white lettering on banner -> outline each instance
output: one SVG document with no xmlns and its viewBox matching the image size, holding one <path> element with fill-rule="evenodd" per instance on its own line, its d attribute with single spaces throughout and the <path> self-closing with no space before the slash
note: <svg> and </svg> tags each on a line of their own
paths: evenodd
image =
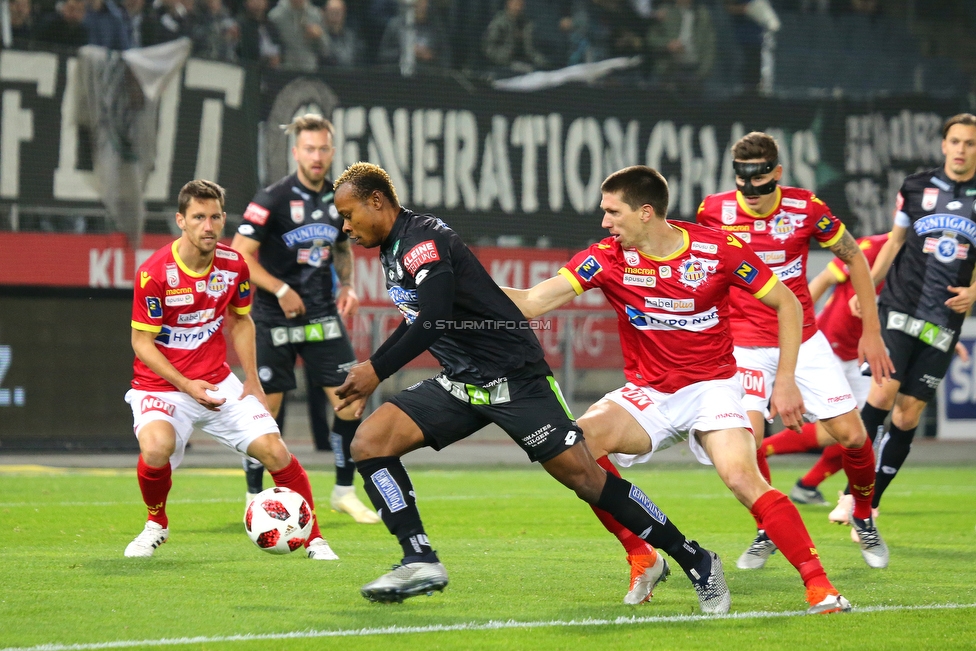
<svg viewBox="0 0 976 651">
<path fill-rule="evenodd" d="M 132 270 L 133 276 L 129 278 L 125 258 L 128 250 L 122 248 L 94 249 L 89 249 L 89 287 L 109 287 L 125 289 L 133 286 L 132 278 L 137 269 L 155 252 L 151 249 L 139 249 L 135 251 L 134 262 Z"/>
<path fill-rule="evenodd" d="M 191 59 L 186 63 L 184 83 L 187 88 L 223 92 L 223 100 L 208 98 L 203 100 L 195 174 L 194 178 L 216 179 L 219 177 L 224 105 L 236 109 L 240 107 L 244 83 L 244 69 L 238 66 L 220 62 Z"/>
<path fill-rule="evenodd" d="M 20 193 L 20 145 L 34 140 L 34 122 L 32 109 L 21 108 L 22 94 L 20 90 L 5 90 L 2 95 L 2 110 L 0 114 L 0 196 L 7 198 L 18 198 Z M 58 59 L 56 54 L 41 52 L 21 52 L 3 49 L 0 53 L 0 80 L 35 83 L 37 96 L 50 98 L 54 95 L 57 79 Z"/>
</svg>

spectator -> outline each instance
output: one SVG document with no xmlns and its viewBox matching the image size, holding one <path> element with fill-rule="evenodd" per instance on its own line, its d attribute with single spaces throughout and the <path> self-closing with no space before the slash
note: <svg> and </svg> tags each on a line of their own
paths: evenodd
<svg viewBox="0 0 976 651">
<path fill-rule="evenodd" d="M 33 38 L 34 34 L 34 27 L 32 15 L 31 0 L 9 0 L 9 13 L 12 41 L 11 46 L 15 49 L 27 49 Z"/>
<path fill-rule="evenodd" d="M 329 64 L 344 67 L 353 67 L 364 63 L 363 43 L 356 31 L 347 24 L 347 13 L 345 0 L 328 0 L 323 10 L 323 14 L 326 30 L 330 43 L 330 52 L 324 61 Z"/>
<path fill-rule="evenodd" d="M 142 22 L 142 46 L 148 46 L 170 41 L 186 36 L 190 37 L 191 18 L 187 7 L 182 0 L 156 0 L 150 12 Z"/>
<path fill-rule="evenodd" d="M 450 46 L 444 30 L 436 16 L 430 13 L 428 0 L 415 0 L 414 9 L 415 46 L 414 51 L 418 67 L 450 67 L 452 63 Z M 402 13 L 389 22 L 382 38 L 378 60 L 382 63 L 399 63 L 406 35 L 406 18 Z"/>
<path fill-rule="evenodd" d="M 123 16 L 129 37 L 130 43 L 132 47 L 142 47 L 143 43 L 142 36 L 143 24 L 145 17 L 145 0 L 122 0 Z"/>
<path fill-rule="evenodd" d="M 731 19 L 733 30 L 733 36 L 741 51 L 743 60 L 742 64 L 741 79 L 748 91 L 756 90 L 759 86 L 761 67 L 761 54 L 763 39 L 763 30 L 761 26 L 746 14 L 746 7 L 753 0 L 725 0 L 724 6 Z"/>
<path fill-rule="evenodd" d="M 382 38 L 390 21 L 397 16 L 399 9 L 399 0 L 364 0 L 368 5 L 364 22 L 365 28 L 364 32 L 366 43 L 366 55 L 369 63 L 375 63 L 378 59 Z"/>
<path fill-rule="evenodd" d="M 36 40 L 43 43 L 76 48 L 88 44 L 88 32 L 84 25 L 86 8 L 83 0 L 64 0 L 56 6 L 56 11 L 40 27 L 36 35 Z"/>
<path fill-rule="evenodd" d="M 643 54 L 645 36 L 650 25 L 649 20 L 641 17 L 628 0 L 590 0 L 590 11 L 592 19 L 596 22 L 597 32 L 605 41 L 607 49 L 605 55 L 610 57 L 633 56 Z"/>
<path fill-rule="evenodd" d="M 193 55 L 204 58 L 227 62 L 235 62 L 237 58 L 237 46 L 240 36 L 240 30 L 236 20 L 232 16 L 221 0 L 200 0 L 196 11 L 192 16 L 192 24 L 191 31 L 193 42 Z"/>
<path fill-rule="evenodd" d="M 716 51 L 716 35 L 708 9 L 696 0 L 675 0 L 673 5 L 666 7 L 659 15 L 659 20 L 653 24 L 648 34 L 648 47 L 653 55 L 654 72 L 657 78 L 666 88 L 689 93 L 700 92 L 702 83 L 712 69 Z"/>
<path fill-rule="evenodd" d="M 508 67 L 517 72 L 526 73 L 538 68 L 545 68 L 547 64 L 545 57 L 534 48 L 532 36 L 533 24 L 526 17 L 524 0 L 506 0 L 504 8 L 491 20 L 483 39 L 483 47 L 485 55 L 490 62 L 497 66 Z"/>
<path fill-rule="evenodd" d="M 244 7 L 244 13 L 239 20 L 241 32 L 240 40 L 238 46 L 238 56 L 241 61 L 250 61 L 259 63 L 270 68 L 278 68 L 281 64 L 282 42 L 276 26 L 268 20 L 267 14 L 268 0 L 246 0 Z"/>
<path fill-rule="evenodd" d="M 115 50 L 126 50 L 131 46 L 126 17 L 122 9 L 112 0 L 88 0 L 87 10 L 84 18 L 83 23 L 88 32 L 88 44 L 101 46 Z"/>
<path fill-rule="evenodd" d="M 280 35 L 283 46 L 282 68 L 307 72 L 315 72 L 319 66 L 319 59 L 327 57 L 330 51 L 329 40 L 324 28 L 321 12 L 306 0 L 280 0 L 277 6 L 269 12 L 268 18 L 276 27 Z"/>
</svg>

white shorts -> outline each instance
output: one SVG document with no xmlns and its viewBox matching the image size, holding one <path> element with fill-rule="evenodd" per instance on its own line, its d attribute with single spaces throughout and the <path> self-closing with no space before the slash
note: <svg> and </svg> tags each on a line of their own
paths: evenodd
<svg viewBox="0 0 976 651">
<path fill-rule="evenodd" d="M 805 418 L 810 421 L 835 417 L 856 409 L 858 405 L 841 365 L 823 334 L 819 331 L 800 346 L 795 376 L 795 380 L 803 399 L 806 410 Z M 734 353 L 745 394 L 744 404 L 747 411 L 758 411 L 768 415 L 768 405 L 779 359 L 779 347 L 741 347 L 735 346 Z"/>
<path fill-rule="evenodd" d="M 701 464 L 712 465 L 711 460 L 694 435 L 699 432 L 738 428 L 752 429 L 742 403 L 743 391 L 738 375 L 728 379 L 703 381 L 686 386 L 671 394 L 663 393 L 648 387 L 629 383 L 623 387 L 607 394 L 603 397 L 618 404 L 636 419 L 651 440 L 651 451 L 641 455 L 614 453 L 615 460 L 621 467 L 628 467 L 634 464 L 647 462 L 656 451 L 665 449 L 687 438 L 691 450 Z"/>
<path fill-rule="evenodd" d="M 838 360 L 851 388 L 859 410 L 863 409 L 872 383 L 872 377 L 863 375 L 861 371 L 861 366 L 856 359 L 844 361 L 837 357 Z"/>
<path fill-rule="evenodd" d="M 125 394 L 125 399 L 131 406 L 134 419 L 134 431 L 137 438 L 142 427 L 151 421 L 164 420 L 172 425 L 176 433 L 176 448 L 170 459 L 171 468 L 175 469 L 182 461 L 186 447 L 195 426 L 207 432 L 220 442 L 243 455 L 254 440 L 266 434 L 279 432 L 276 421 L 255 396 L 250 395 L 240 400 L 243 386 L 239 379 L 232 373 L 217 385 L 217 391 L 209 392 L 212 396 L 226 399 L 217 412 L 208 410 L 187 394 L 179 391 L 143 391 L 131 389 Z"/>
</svg>

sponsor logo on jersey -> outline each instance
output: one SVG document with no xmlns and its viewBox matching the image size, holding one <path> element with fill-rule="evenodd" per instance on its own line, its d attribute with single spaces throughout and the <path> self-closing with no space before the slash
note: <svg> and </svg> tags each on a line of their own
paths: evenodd
<svg viewBox="0 0 976 651">
<path fill-rule="evenodd" d="M 239 233 L 245 236 L 249 236 L 254 234 L 255 230 L 253 226 L 247 223 L 243 223 L 239 226 L 238 231 Z"/>
<path fill-rule="evenodd" d="M 719 323 L 717 307 L 712 307 L 706 312 L 679 316 L 674 314 L 645 312 L 629 305 L 625 305 L 625 312 L 631 325 L 639 330 L 682 330 L 696 332 L 707 330 Z"/>
<path fill-rule="evenodd" d="M 417 301 L 418 299 L 417 291 L 405 289 L 399 286 L 391 286 L 387 291 L 392 301 L 404 317 L 408 325 L 413 323 L 418 313 Z"/>
<path fill-rule="evenodd" d="M 925 235 L 939 231 L 950 231 L 954 234 L 960 234 L 972 243 L 976 245 L 976 222 L 961 216 L 940 213 L 922 217 L 913 224 L 913 228 L 918 235 Z M 940 233 L 940 235 L 949 235 L 949 233 Z"/>
<path fill-rule="evenodd" d="M 381 495 L 387 507 L 389 513 L 395 513 L 408 507 L 402 490 L 388 470 L 384 468 L 372 474 L 370 479 Z"/>
<path fill-rule="evenodd" d="M 718 248 L 716 244 L 712 243 L 692 242 L 691 247 L 692 251 L 698 251 L 712 254 L 717 253 Z"/>
<path fill-rule="evenodd" d="M 672 271 L 671 267 L 666 265 L 662 265 L 659 270 L 659 274 L 662 279 L 667 279 L 671 277 Z"/>
<path fill-rule="evenodd" d="M 751 233 L 745 232 L 747 233 L 737 233 L 733 234 L 739 239 L 744 242 L 749 243 L 751 242 Z"/>
<path fill-rule="evenodd" d="M 298 200 L 294 200 L 289 202 L 291 220 L 297 224 L 301 224 L 305 218 L 305 210 L 304 201 Z"/>
<path fill-rule="evenodd" d="M 162 308 L 162 304 L 159 297 L 146 297 L 145 300 L 147 307 L 147 313 L 149 318 L 157 319 L 162 318 L 163 311 Z"/>
<path fill-rule="evenodd" d="M 682 262 L 677 269 L 678 277 L 679 282 L 694 289 L 707 282 L 709 274 L 715 273 L 719 261 L 702 259 L 692 256 Z"/>
<path fill-rule="evenodd" d="M 772 268 L 772 270 L 780 280 L 784 281 L 789 279 L 803 276 L 803 262 L 802 256 L 797 258 L 785 265 L 778 267 Z"/>
<path fill-rule="evenodd" d="M 144 288 L 151 278 L 150 274 L 144 270 L 140 275 L 140 288 Z"/>
<path fill-rule="evenodd" d="M 620 395 L 639 410 L 643 411 L 646 408 L 654 404 L 652 399 L 641 389 L 637 387 L 625 387 L 620 390 Z"/>
<path fill-rule="evenodd" d="M 192 294 L 193 290 L 189 287 L 175 287 L 177 288 L 167 289 L 165 292 L 166 296 L 179 295 L 188 294 Z"/>
<path fill-rule="evenodd" d="M 239 260 L 239 255 L 234 251 L 217 248 L 215 251 L 215 256 L 219 258 L 227 259 L 232 260 Z"/>
<path fill-rule="evenodd" d="M 251 286 L 249 281 L 246 280 L 238 284 L 238 299 L 245 299 L 249 297 L 251 293 Z"/>
<path fill-rule="evenodd" d="M 828 232 L 833 227 L 833 222 L 830 218 L 830 216 L 825 214 L 817 221 L 816 225 L 817 229 L 823 232 Z"/>
<path fill-rule="evenodd" d="M 576 273 L 584 280 L 588 282 L 597 274 L 602 271 L 602 267 L 595 257 L 591 255 L 586 258 L 581 264 L 576 267 Z"/>
<path fill-rule="evenodd" d="M 941 179 L 937 177 L 933 176 L 929 180 L 932 184 L 945 191 L 950 191 L 951 189 L 950 185 Z"/>
<path fill-rule="evenodd" d="M 790 238 L 796 230 L 801 226 L 806 216 L 782 211 L 771 218 L 769 222 L 769 231 L 773 238 L 778 241 L 784 241 Z"/>
<path fill-rule="evenodd" d="M 403 266 L 412 276 L 416 274 L 420 267 L 426 264 L 437 261 L 441 259 L 434 240 L 427 240 L 416 245 L 403 255 Z"/>
<path fill-rule="evenodd" d="M 415 277 L 415 283 L 418 287 L 429 273 L 429 269 L 421 269 Z"/>
<path fill-rule="evenodd" d="M 624 273 L 635 275 L 654 275 L 655 273 L 654 269 L 635 267 L 624 267 Z"/>
<path fill-rule="evenodd" d="M 632 266 L 636 266 L 640 264 L 640 258 L 639 253 L 635 250 L 629 249 L 624 251 L 624 258 L 627 265 Z"/>
<path fill-rule="evenodd" d="M 737 202 L 733 200 L 722 201 L 721 212 L 721 223 L 730 225 L 735 223 L 737 215 Z"/>
<path fill-rule="evenodd" d="M 650 276 L 625 273 L 622 281 L 624 285 L 637 286 L 652 288 L 656 286 L 656 277 Z"/>
<path fill-rule="evenodd" d="M 960 209 L 963 205 L 961 201 L 955 200 L 946 204 L 946 209 L 952 211 Z"/>
<path fill-rule="evenodd" d="M 839 396 L 834 396 L 827 399 L 828 404 L 832 404 L 841 403 L 853 399 L 853 395 L 849 393 Z"/>
<path fill-rule="evenodd" d="M 324 215 L 324 213 L 321 209 L 317 209 L 312 212 L 311 216 L 313 220 L 317 220 L 321 219 Z"/>
<path fill-rule="evenodd" d="M 214 298 L 218 298 L 222 295 L 235 283 L 238 273 L 217 269 L 213 269 L 207 282 L 206 294 Z"/>
<path fill-rule="evenodd" d="M 155 339 L 156 343 L 168 348 L 188 350 L 196 349 L 200 347 L 220 331 L 224 318 L 220 315 L 216 320 L 203 325 L 191 328 L 164 326 Z"/>
<path fill-rule="evenodd" d="M 678 299 L 662 297 L 645 297 L 645 308 L 656 308 L 674 312 L 692 312 L 695 308 L 695 299 Z"/>
<path fill-rule="evenodd" d="M 936 259 L 944 263 L 949 263 L 957 259 L 966 259 L 969 252 L 969 244 L 958 242 L 954 234 L 946 234 L 939 238 L 929 237 L 925 239 L 923 246 L 923 253 L 934 253 Z"/>
<path fill-rule="evenodd" d="M 177 320 L 177 325 L 189 325 L 203 323 L 213 319 L 215 315 L 215 308 L 208 308 L 206 309 L 178 315 Z"/>
<path fill-rule="evenodd" d="M 747 224 L 742 224 L 738 225 L 728 225 L 730 226 L 723 225 L 720 230 L 727 231 L 737 232 L 742 231 L 749 231 L 751 227 Z"/>
<path fill-rule="evenodd" d="M 803 209 L 807 207 L 807 201 L 805 200 L 786 197 L 783 197 L 781 201 L 781 205 L 785 207 L 793 208 L 798 209 Z"/>
<path fill-rule="evenodd" d="M 304 264 L 317 268 L 321 267 L 323 263 L 327 262 L 331 255 L 331 247 L 314 246 L 311 248 L 303 249 L 299 249 L 297 253 L 297 263 Z"/>
<path fill-rule="evenodd" d="M 243 215 L 243 219 L 261 227 L 266 224 L 271 211 L 256 203 L 250 202 Z"/>
<path fill-rule="evenodd" d="M 746 394 L 762 398 L 766 398 L 764 374 L 761 371 L 739 367 L 738 370 L 740 374 L 743 388 Z"/>
<path fill-rule="evenodd" d="M 198 280 L 195 284 L 195 288 L 197 292 L 203 292 L 206 290 L 207 282 L 208 281 L 202 280 Z"/>
<path fill-rule="evenodd" d="M 143 398 L 140 405 L 141 413 L 145 414 L 151 411 L 158 411 L 166 414 L 172 417 L 175 412 L 176 406 L 155 396 L 150 395 Z"/>
<path fill-rule="evenodd" d="M 171 287 L 177 287 L 179 284 L 179 272 L 176 263 L 168 263 L 165 265 L 167 284 Z"/>
<path fill-rule="evenodd" d="M 637 486 L 632 484 L 629 495 L 630 499 L 635 502 L 656 521 L 663 525 L 667 520 L 666 516 L 661 511 Z"/>
<path fill-rule="evenodd" d="M 764 220 L 755 220 L 753 224 L 753 228 L 758 232 L 765 232 L 767 224 Z"/>
<path fill-rule="evenodd" d="M 778 251 L 756 251 L 757 256 L 766 264 L 782 264 L 786 258 L 786 253 L 783 249 Z"/>
<path fill-rule="evenodd" d="M 165 306 L 175 306 L 192 305 L 194 301 L 194 296 L 191 294 L 183 294 L 179 295 L 165 296 Z"/>
<path fill-rule="evenodd" d="M 924 188 L 921 204 L 921 208 L 926 211 L 930 211 L 936 208 L 939 195 L 939 188 Z"/>
<path fill-rule="evenodd" d="M 330 204 L 328 208 L 329 213 L 331 218 L 336 219 L 340 218 L 340 216 L 337 209 L 334 204 Z"/>
<path fill-rule="evenodd" d="M 758 275 L 759 271 L 757 268 L 747 262 L 743 261 L 737 268 L 734 273 L 741 278 L 747 283 L 752 283 Z"/>
<path fill-rule="evenodd" d="M 292 248 L 303 243 L 312 243 L 316 240 L 322 240 L 332 244 L 339 234 L 339 230 L 333 225 L 321 223 L 308 224 L 287 232 L 283 234 L 282 239 L 287 247 Z"/>
</svg>

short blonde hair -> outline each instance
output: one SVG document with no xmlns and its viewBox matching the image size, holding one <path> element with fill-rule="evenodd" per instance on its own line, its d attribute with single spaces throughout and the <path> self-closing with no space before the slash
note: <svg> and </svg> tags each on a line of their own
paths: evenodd
<svg viewBox="0 0 976 651">
<path fill-rule="evenodd" d="M 347 168 L 334 182 L 334 189 L 337 193 L 340 187 L 348 182 L 353 189 L 353 196 L 364 202 L 373 192 L 378 190 L 387 197 L 394 207 L 399 209 L 400 205 L 396 191 L 387 172 L 379 166 L 368 162 L 357 162 Z"/>
<path fill-rule="evenodd" d="M 303 131 L 320 131 L 325 130 L 334 136 L 334 128 L 331 122 L 320 115 L 312 113 L 307 113 L 294 119 L 290 124 L 281 126 L 287 134 L 297 136 Z"/>
</svg>

